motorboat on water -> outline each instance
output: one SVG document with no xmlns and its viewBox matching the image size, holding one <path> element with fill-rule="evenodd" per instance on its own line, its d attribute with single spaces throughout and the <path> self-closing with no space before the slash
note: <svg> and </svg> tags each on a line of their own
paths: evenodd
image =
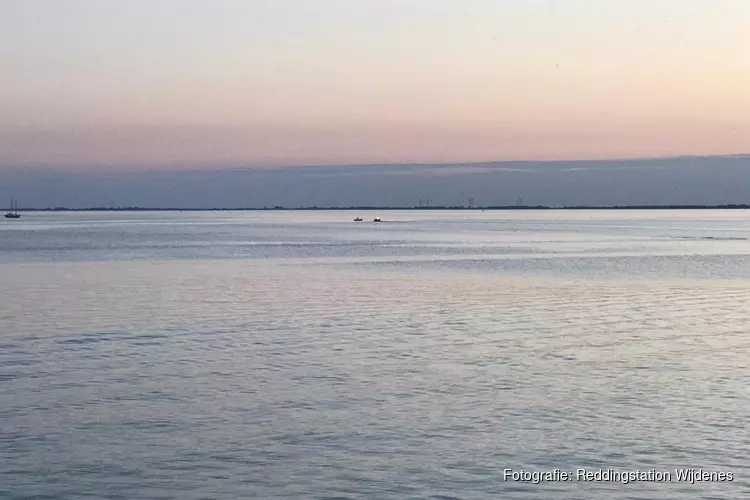
<svg viewBox="0 0 750 500">
<path fill-rule="evenodd" d="M 382 219 L 379 217 L 375 217 L 373 220 L 373 222 L 382 222 Z"/>
<path fill-rule="evenodd" d="M 360 217 L 356 217 L 354 220 L 355 222 L 359 222 L 364 220 Z"/>
</svg>

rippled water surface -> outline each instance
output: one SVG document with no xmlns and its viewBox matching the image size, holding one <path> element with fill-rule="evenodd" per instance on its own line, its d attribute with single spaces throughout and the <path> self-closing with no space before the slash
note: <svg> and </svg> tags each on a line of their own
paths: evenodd
<svg viewBox="0 0 750 500">
<path fill-rule="evenodd" d="M 20 221 L 0 221 L 0 282 L 5 293 L 0 308 L 0 498 L 238 499 L 243 498 L 639 499 L 750 498 L 750 218 L 748 211 L 672 211 L 529 211 L 281 212 L 25 213 Z M 672 481 L 581 481 L 574 476 L 576 469 L 672 472 Z M 534 482 L 506 480 L 504 469 L 573 472 L 573 480 Z M 677 481 L 675 467 L 733 474 L 733 481 Z"/>
</svg>

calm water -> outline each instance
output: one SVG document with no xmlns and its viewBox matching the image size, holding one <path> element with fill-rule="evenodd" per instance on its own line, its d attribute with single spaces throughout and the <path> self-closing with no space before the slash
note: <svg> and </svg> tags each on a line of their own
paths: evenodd
<svg viewBox="0 0 750 500">
<path fill-rule="evenodd" d="M 743 211 L 440 212 L 364 212 L 365 222 L 354 223 L 350 212 L 166 213 L 27 213 L 19 221 L 0 221 L 0 281 L 6 294 L 0 307 L 0 498 L 238 499 L 243 498 L 675 499 L 750 498 L 750 213 Z M 671 482 L 551 481 L 538 483 L 504 480 L 504 469 L 574 472 L 578 469 L 672 472 Z M 675 467 L 733 473 L 732 482 L 678 482 Z M 366 222 L 381 214 L 383 224 Z"/>
</svg>

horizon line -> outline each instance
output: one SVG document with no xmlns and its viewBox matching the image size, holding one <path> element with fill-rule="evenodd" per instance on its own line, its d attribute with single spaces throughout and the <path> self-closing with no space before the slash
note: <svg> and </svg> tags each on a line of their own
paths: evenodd
<svg viewBox="0 0 750 500">
<path fill-rule="evenodd" d="M 144 211 L 306 211 L 353 211 L 358 210 L 369 211 L 373 210 L 434 211 L 455 210 L 459 211 L 512 210 L 660 210 L 691 209 L 750 209 L 750 204 L 744 203 L 731 203 L 710 205 L 698 204 L 652 204 L 620 205 L 564 205 L 560 206 L 542 205 L 492 205 L 482 206 L 448 205 L 424 206 L 346 206 L 342 207 L 328 206 L 310 206 L 288 207 L 278 205 L 271 207 L 189 207 L 185 208 L 173 207 L 151 207 L 133 206 L 73 208 L 69 207 L 52 207 L 40 208 L 36 207 L 24 208 L 18 208 L 18 212 L 59 212 Z"/>
<path fill-rule="evenodd" d="M 240 166 L 228 164 L 224 165 L 206 163 L 200 166 L 194 165 L 176 164 L 164 165 L 151 167 L 141 164 L 135 164 L 127 167 L 101 164 L 75 165 L 71 164 L 51 165 L 26 164 L 14 165 L 0 165 L 0 171 L 16 171 L 24 169 L 30 169 L 36 171 L 62 173 L 61 170 L 73 169 L 72 172 L 86 172 L 103 168 L 113 169 L 105 173 L 175 172 L 179 170 L 181 165 L 185 172 L 212 171 L 222 171 L 284 169 L 326 167 L 342 168 L 384 166 L 464 166 L 511 163 L 535 163 L 558 164 L 563 163 L 624 162 L 710 158 L 725 159 L 734 158 L 750 158 L 750 153 L 728 153 L 726 154 L 698 154 L 651 156 L 617 157 L 586 159 L 495 159 L 468 161 L 427 162 L 423 161 L 401 161 L 365 163 L 303 163 L 283 165 L 257 164 L 244 165 Z"/>
</svg>

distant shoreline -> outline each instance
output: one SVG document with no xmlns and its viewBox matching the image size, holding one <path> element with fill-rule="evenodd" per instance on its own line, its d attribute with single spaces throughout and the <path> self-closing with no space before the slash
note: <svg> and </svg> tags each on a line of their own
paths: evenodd
<svg viewBox="0 0 750 500">
<path fill-rule="evenodd" d="M 384 211 L 388 210 L 411 211 L 439 211 L 443 210 L 482 211 L 490 210 L 499 211 L 528 210 L 697 210 L 720 209 L 750 209 L 750 204 L 727 204 L 725 205 L 633 205 L 611 206 L 546 206 L 542 205 L 532 206 L 481 206 L 477 207 L 455 206 L 412 207 L 364 206 L 340 207 L 284 207 L 280 206 L 257 208 L 171 208 L 163 207 L 159 208 L 147 207 L 99 207 L 77 208 L 62 207 L 48 208 L 31 208 L 19 209 L 20 212 L 110 212 L 171 211 L 371 211 L 375 210 Z"/>
</svg>

